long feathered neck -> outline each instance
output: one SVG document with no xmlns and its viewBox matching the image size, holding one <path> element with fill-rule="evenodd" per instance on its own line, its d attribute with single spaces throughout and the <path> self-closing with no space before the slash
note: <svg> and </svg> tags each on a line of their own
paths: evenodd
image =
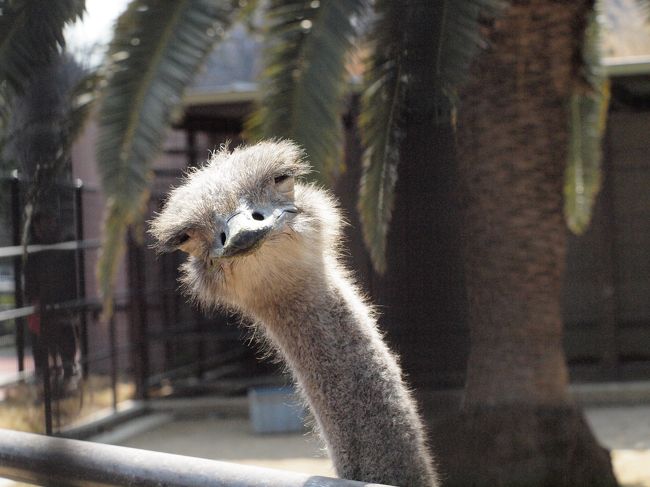
<svg viewBox="0 0 650 487">
<path fill-rule="evenodd" d="M 413 400 L 402 380 L 400 368 L 378 333 L 372 311 L 363 301 L 345 273 L 335 262 L 324 262 L 321 271 L 302 276 L 291 274 L 291 285 L 282 290 L 282 302 L 270 303 L 255 310 L 254 315 L 288 364 L 315 417 L 339 476 L 350 479 L 406 486 L 431 486 L 436 484 L 431 461 L 425 445 L 423 429 Z"/>
</svg>

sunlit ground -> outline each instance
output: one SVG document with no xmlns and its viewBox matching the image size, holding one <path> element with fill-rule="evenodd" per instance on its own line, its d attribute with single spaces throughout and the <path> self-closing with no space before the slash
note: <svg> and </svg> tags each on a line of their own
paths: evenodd
<svg viewBox="0 0 650 487">
<path fill-rule="evenodd" d="M 331 463 L 316 436 L 311 433 L 273 434 L 254 434 L 247 418 L 209 417 L 175 420 L 120 442 L 124 446 L 192 456 L 271 468 L 285 469 L 304 473 L 331 476 L 335 475 Z"/>
<path fill-rule="evenodd" d="M 633 406 L 618 406 L 586 409 L 586 416 L 588 421 L 601 443 L 612 452 L 612 457 L 615 473 L 621 485 L 628 487 L 650 487 L 650 404 Z"/>
<path fill-rule="evenodd" d="M 3 388 L 4 400 L 0 401 L 0 428 L 4 428 L 29 432 L 44 433 L 44 408 L 42 384 L 36 383 L 21 383 Z M 85 381 L 80 381 L 77 389 L 62 395 L 61 399 L 52 401 L 53 425 L 55 430 L 68 425 L 100 410 L 111 407 L 113 400 L 110 378 L 106 376 L 91 376 Z M 117 386 L 117 396 L 118 402 L 133 398 L 134 384 L 121 382 Z"/>
<path fill-rule="evenodd" d="M 616 476 L 622 486 L 627 487 L 646 487 L 650 486 L 650 451 L 628 450 L 614 450 L 612 454 L 613 463 Z"/>
</svg>

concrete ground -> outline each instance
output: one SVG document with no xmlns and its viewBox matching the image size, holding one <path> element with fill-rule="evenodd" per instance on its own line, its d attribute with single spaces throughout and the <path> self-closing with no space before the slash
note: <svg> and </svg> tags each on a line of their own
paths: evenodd
<svg viewBox="0 0 650 487">
<path fill-rule="evenodd" d="M 115 443 L 120 445 L 205 458 L 230 461 L 238 463 L 290 470 L 312 474 L 334 476 L 332 466 L 317 438 L 312 433 L 280 435 L 261 435 L 252 433 L 248 418 L 223 416 L 199 416 L 174 419 L 174 415 L 162 414 L 152 427 L 138 432 L 129 437 L 115 438 Z M 650 487 L 650 405 L 620 406 L 592 407 L 585 410 L 587 419 L 601 443 L 611 451 L 615 470 L 621 485 L 628 487 Z"/>
<path fill-rule="evenodd" d="M 201 419 L 177 419 L 118 442 L 122 446 L 145 449 L 258 466 L 288 470 L 317 475 L 335 476 L 331 463 L 316 437 L 310 433 L 278 434 L 256 434 L 252 432 L 247 418 L 217 417 L 206 417 Z"/>
<path fill-rule="evenodd" d="M 601 444 L 612 451 L 612 458 L 615 472 L 620 484 L 627 487 L 650 487 L 650 404 L 634 406 L 615 406 L 592 408 L 587 408 L 585 412 L 588 421 Z"/>
</svg>

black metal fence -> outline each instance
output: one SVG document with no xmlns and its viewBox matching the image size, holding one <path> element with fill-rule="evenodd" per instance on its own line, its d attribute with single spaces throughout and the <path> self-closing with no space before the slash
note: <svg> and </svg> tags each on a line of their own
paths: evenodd
<svg viewBox="0 0 650 487">
<path fill-rule="evenodd" d="M 114 316 L 107 322 L 101 322 L 101 308 L 94 279 L 94 270 L 100 246 L 99 233 L 103 207 L 100 193 L 80 182 L 58 184 L 46 207 L 35 212 L 31 242 L 25 250 L 20 246 L 28 184 L 17 177 L 0 178 L 0 222 L 0 290 L 0 427 L 44 432 L 48 435 L 59 432 L 95 410 L 108 407 L 117 410 L 120 400 L 209 390 L 228 393 L 240 392 L 272 368 L 259 364 L 242 339 L 243 330 L 236 326 L 226 326 L 230 317 L 220 315 L 206 316 L 185 303 L 177 289 L 176 278 L 181 256 L 172 255 L 161 258 L 148 249 L 149 242 L 142 226 L 134 228 L 129 235 L 127 256 L 118 281 Z M 176 174 L 160 175 L 150 206 L 154 210 Z M 45 222 L 51 215 L 55 223 Z"/>
<path fill-rule="evenodd" d="M 42 431 L 50 434 L 72 420 L 91 404 L 86 399 L 87 393 L 95 394 L 86 384 L 92 370 L 100 373 L 98 377 L 111 397 L 103 402 L 116 408 L 118 400 L 118 361 L 120 351 L 115 340 L 115 321 L 99 327 L 100 302 L 95 296 L 88 296 L 87 263 L 99 250 L 99 238 L 85 238 L 83 209 L 85 200 L 98 197 L 94 189 L 84 187 L 81 182 L 52 184 L 48 189 L 49 197 L 32 215 L 32 232 L 25 250 L 21 245 L 29 183 L 15 176 L 1 179 L 3 233 L 0 237 L 0 267 L 3 275 L 0 318 L 1 355 L 0 384 L 3 400 L 0 404 L 0 416 L 7 426 Z M 34 418 L 34 411 L 42 406 L 43 416 Z M 97 336 L 100 331 L 106 332 L 106 340 Z M 124 305 L 120 302 L 119 311 L 123 314 Z"/>
</svg>

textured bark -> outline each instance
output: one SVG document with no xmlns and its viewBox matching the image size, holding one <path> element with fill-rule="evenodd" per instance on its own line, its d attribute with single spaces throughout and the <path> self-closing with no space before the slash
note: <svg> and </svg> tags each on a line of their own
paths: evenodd
<svg viewBox="0 0 650 487">
<path fill-rule="evenodd" d="M 444 487 L 504 486 L 523 487 L 608 487 L 616 485 L 612 472 L 608 452 L 597 445 L 581 413 L 573 407 L 538 407 L 518 405 L 479 409 L 475 408 L 460 415 L 447 416 L 438 412 L 435 418 L 428 418 L 440 473 Z"/>
<path fill-rule="evenodd" d="M 451 453 L 448 467 L 450 484 L 475 485 L 544 485 L 616 485 L 607 453 L 599 447 L 567 394 L 568 375 L 563 353 L 560 295 L 566 248 L 565 229 L 562 213 L 562 188 L 568 141 L 566 102 L 575 83 L 579 81 L 579 47 L 588 12 L 594 1 L 514 0 L 503 16 L 485 28 L 491 46 L 474 64 L 470 81 L 462 91 L 458 125 L 460 175 L 464 202 L 464 245 L 471 340 L 471 347 L 458 448 L 469 453 L 458 457 L 459 466 Z"/>
</svg>

